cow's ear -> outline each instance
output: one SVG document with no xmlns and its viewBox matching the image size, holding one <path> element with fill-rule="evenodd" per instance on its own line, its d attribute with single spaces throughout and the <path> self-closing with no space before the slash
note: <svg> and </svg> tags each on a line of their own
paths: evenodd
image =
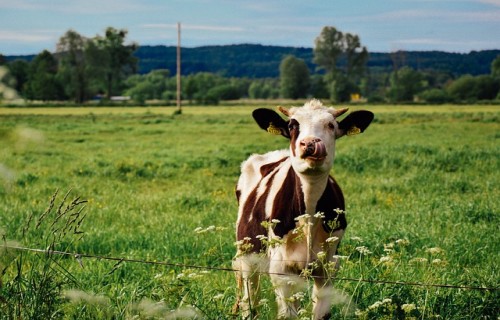
<svg viewBox="0 0 500 320">
<path fill-rule="evenodd" d="M 355 111 L 351 113 L 341 121 L 339 123 L 339 133 L 337 134 L 337 138 L 341 137 L 345 135 L 355 135 L 363 132 L 370 124 L 374 118 L 374 114 L 372 112 L 364 110 L 358 110 L 360 111 Z"/>
<path fill-rule="evenodd" d="M 270 109 L 260 108 L 253 111 L 252 115 L 259 126 L 261 128 L 272 134 L 281 135 L 287 138 L 291 138 L 290 137 L 288 126 L 288 122 L 283 119 L 278 113 Z"/>
</svg>

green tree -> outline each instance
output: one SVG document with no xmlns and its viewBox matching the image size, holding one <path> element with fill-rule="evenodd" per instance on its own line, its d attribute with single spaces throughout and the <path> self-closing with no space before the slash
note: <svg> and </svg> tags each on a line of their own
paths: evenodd
<svg viewBox="0 0 500 320">
<path fill-rule="evenodd" d="M 164 99 L 164 94 L 168 89 L 168 79 L 170 72 L 166 69 L 158 69 L 160 70 L 155 70 L 145 75 L 133 75 L 128 77 L 124 83 L 128 88 L 124 93 L 124 94 L 132 97 L 133 99 L 142 103 L 149 99 Z"/>
<path fill-rule="evenodd" d="M 359 92 L 359 87 L 357 84 L 364 75 L 366 71 L 366 63 L 368 59 L 368 52 L 366 47 L 361 46 L 361 42 L 358 36 L 347 33 L 345 34 L 333 27 L 327 26 L 322 29 L 320 34 L 315 40 L 314 57 L 314 61 L 320 68 L 325 70 L 331 99 L 338 102 L 349 101 L 351 93 Z M 343 64 L 340 64 L 341 60 L 343 60 Z"/>
<path fill-rule="evenodd" d="M 49 51 L 45 50 L 36 56 L 29 66 L 28 78 L 26 84 L 26 98 L 33 100 L 41 100 L 45 101 L 52 100 L 58 100 L 63 98 L 61 85 L 57 78 L 58 66 L 57 60 L 54 57 Z"/>
<path fill-rule="evenodd" d="M 499 55 L 492 61 L 491 66 L 491 75 L 495 78 L 499 80 L 500 80 L 500 55 Z"/>
<path fill-rule="evenodd" d="M 283 59 L 280 65 L 280 92 L 282 97 L 285 98 L 297 99 L 306 97 L 310 87 L 310 78 L 309 69 L 304 61 L 293 56 L 289 55 Z"/>
<path fill-rule="evenodd" d="M 18 97 L 17 91 L 14 89 L 15 85 L 15 78 L 9 73 L 9 69 L 5 66 L 4 65 L 0 65 L 0 103 L 4 100 L 10 100 L 17 99 Z"/>
<path fill-rule="evenodd" d="M 409 67 L 404 67 L 400 69 L 395 71 L 391 74 L 390 79 L 389 99 L 394 102 L 410 102 L 414 100 L 414 96 L 424 90 L 426 86 L 423 76 L 421 73 Z"/>
<path fill-rule="evenodd" d="M 329 97 L 328 84 L 327 84 L 324 76 L 320 75 L 312 75 L 311 78 L 311 87 L 310 92 L 313 97 L 320 99 L 328 99 Z"/>
<path fill-rule="evenodd" d="M 254 79 L 251 83 L 248 89 L 248 96 L 252 99 L 262 99 L 279 98 L 279 82 L 275 79 Z"/>
<path fill-rule="evenodd" d="M 25 84 L 28 80 L 29 68 L 29 63 L 24 60 L 17 59 L 9 63 L 8 66 L 11 75 L 15 80 L 14 89 L 24 97 Z"/>
<path fill-rule="evenodd" d="M 89 96 L 88 89 L 89 80 L 88 77 L 88 65 L 85 56 L 85 48 L 88 40 L 73 30 L 68 30 L 59 40 L 56 49 L 60 60 L 59 67 L 59 77 L 64 86 L 65 93 L 75 101 L 75 102 L 80 103 L 84 102 Z"/>
<path fill-rule="evenodd" d="M 473 102 L 477 100 L 478 92 L 477 93 L 476 81 L 474 77 L 470 75 L 465 75 L 460 77 L 451 83 L 446 89 L 449 95 L 456 101 L 460 101 Z"/>
<path fill-rule="evenodd" d="M 448 94 L 445 90 L 437 88 L 432 88 L 421 92 L 418 97 L 428 103 L 437 104 L 443 104 L 450 101 L 450 98 Z"/>
<path fill-rule="evenodd" d="M 476 95 L 477 100 L 494 100 L 499 92 L 500 86 L 500 79 L 496 79 L 490 75 L 481 75 L 476 77 L 475 78 Z"/>
<path fill-rule="evenodd" d="M 137 48 L 136 44 L 125 45 L 124 43 L 128 32 L 124 29 L 118 30 L 111 27 L 107 27 L 104 38 L 98 37 L 96 38 L 97 46 L 103 53 L 100 66 L 104 74 L 104 79 L 107 97 L 109 98 L 119 92 L 121 92 L 122 86 L 122 81 L 126 76 L 135 72 L 137 67 L 137 58 L 132 55 Z"/>
<path fill-rule="evenodd" d="M 325 26 L 322 30 L 319 36 L 315 39 L 314 56 L 313 61 L 321 68 L 325 69 L 327 73 L 333 74 L 338 71 L 337 67 L 337 63 L 341 55 L 344 51 L 344 44 L 343 46 L 344 34 L 338 30 L 334 27 Z"/>
</svg>

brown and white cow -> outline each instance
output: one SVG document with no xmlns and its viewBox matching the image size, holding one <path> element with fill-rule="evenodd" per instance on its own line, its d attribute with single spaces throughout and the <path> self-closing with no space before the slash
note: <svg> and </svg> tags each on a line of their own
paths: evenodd
<svg viewBox="0 0 500 320">
<path fill-rule="evenodd" d="M 236 189 L 239 207 L 236 231 L 238 251 L 234 262 L 240 293 L 237 304 L 245 318 L 254 317 L 258 301 L 259 277 L 262 272 L 269 273 L 276 293 L 279 318 L 292 318 L 297 316 L 297 305 L 293 300 L 299 285 L 288 276 L 304 274 L 304 270 L 315 276 L 312 297 L 314 319 L 327 318 L 330 312 L 332 287 L 331 278 L 326 276 L 325 264 L 339 268 L 336 253 L 338 244 L 344 233 L 347 223 L 343 212 L 345 208 L 342 191 L 330 174 L 334 160 L 336 139 L 346 135 L 363 132 L 373 120 L 373 113 L 366 111 L 354 111 L 338 123 L 337 118 L 348 110 L 324 107 L 320 101 L 313 99 L 302 107 L 278 108 L 288 118 L 288 122 L 271 109 L 258 109 L 253 112 L 253 117 L 261 128 L 275 134 L 279 134 L 291 140 L 289 149 L 270 152 L 262 155 L 253 155 L 242 164 L 240 177 Z"/>
</svg>

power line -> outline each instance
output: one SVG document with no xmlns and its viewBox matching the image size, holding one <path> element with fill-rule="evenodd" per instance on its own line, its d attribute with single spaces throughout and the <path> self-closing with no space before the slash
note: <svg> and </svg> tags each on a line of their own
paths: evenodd
<svg viewBox="0 0 500 320">
<path fill-rule="evenodd" d="M 54 250 L 38 249 L 4 244 L 2 247 L 9 249 L 38 253 L 43 253 L 49 255 L 53 255 L 70 256 L 75 258 L 79 264 L 83 266 L 81 258 L 90 258 L 100 260 L 117 261 L 117 263 L 127 262 L 144 264 L 186 268 L 193 269 L 199 269 L 215 271 L 235 272 L 239 271 L 232 268 L 222 267 L 215 267 L 194 265 L 161 261 L 155 261 L 139 259 L 116 257 L 69 252 Z M 484 287 L 465 285 L 436 284 L 430 283 L 409 282 L 384 280 L 373 280 L 360 278 L 336 277 L 332 279 L 336 281 L 359 282 L 375 284 L 397 285 L 408 286 L 431 287 L 454 289 L 474 290 L 483 291 L 495 291 L 500 290 L 500 287 Z M 277 275 L 288 276 L 291 274 L 279 273 L 274 273 L 259 271 L 256 272 L 263 274 L 270 274 Z M 310 275 L 309 278 L 328 279 L 328 277 Z"/>
</svg>

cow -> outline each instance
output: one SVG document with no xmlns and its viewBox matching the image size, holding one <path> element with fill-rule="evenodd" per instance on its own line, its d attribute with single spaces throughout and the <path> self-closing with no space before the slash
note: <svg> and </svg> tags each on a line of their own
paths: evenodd
<svg viewBox="0 0 500 320">
<path fill-rule="evenodd" d="M 290 141 L 289 149 L 251 155 L 241 166 L 241 173 L 235 189 L 239 207 L 236 225 L 237 252 L 232 264 L 236 274 L 239 292 L 234 312 L 240 311 L 244 318 L 256 318 L 260 273 L 268 273 L 274 288 L 278 307 L 278 318 L 293 318 L 297 316 L 298 305 L 294 298 L 299 288 L 291 276 L 312 275 L 314 282 L 312 294 L 313 307 L 312 311 L 314 319 L 328 319 L 331 307 L 332 275 L 325 267 L 332 266 L 335 272 L 338 268 L 337 247 L 347 226 L 343 193 L 337 183 L 330 174 L 334 161 L 336 140 L 341 137 L 363 132 L 375 117 L 372 112 L 363 110 L 351 112 L 341 121 L 336 120 L 349 109 L 336 109 L 324 106 L 319 100 L 312 99 L 300 107 L 278 108 L 288 119 L 284 119 L 274 110 L 261 108 L 254 110 L 252 114 L 259 127 L 271 133 L 283 136 Z"/>
</svg>

